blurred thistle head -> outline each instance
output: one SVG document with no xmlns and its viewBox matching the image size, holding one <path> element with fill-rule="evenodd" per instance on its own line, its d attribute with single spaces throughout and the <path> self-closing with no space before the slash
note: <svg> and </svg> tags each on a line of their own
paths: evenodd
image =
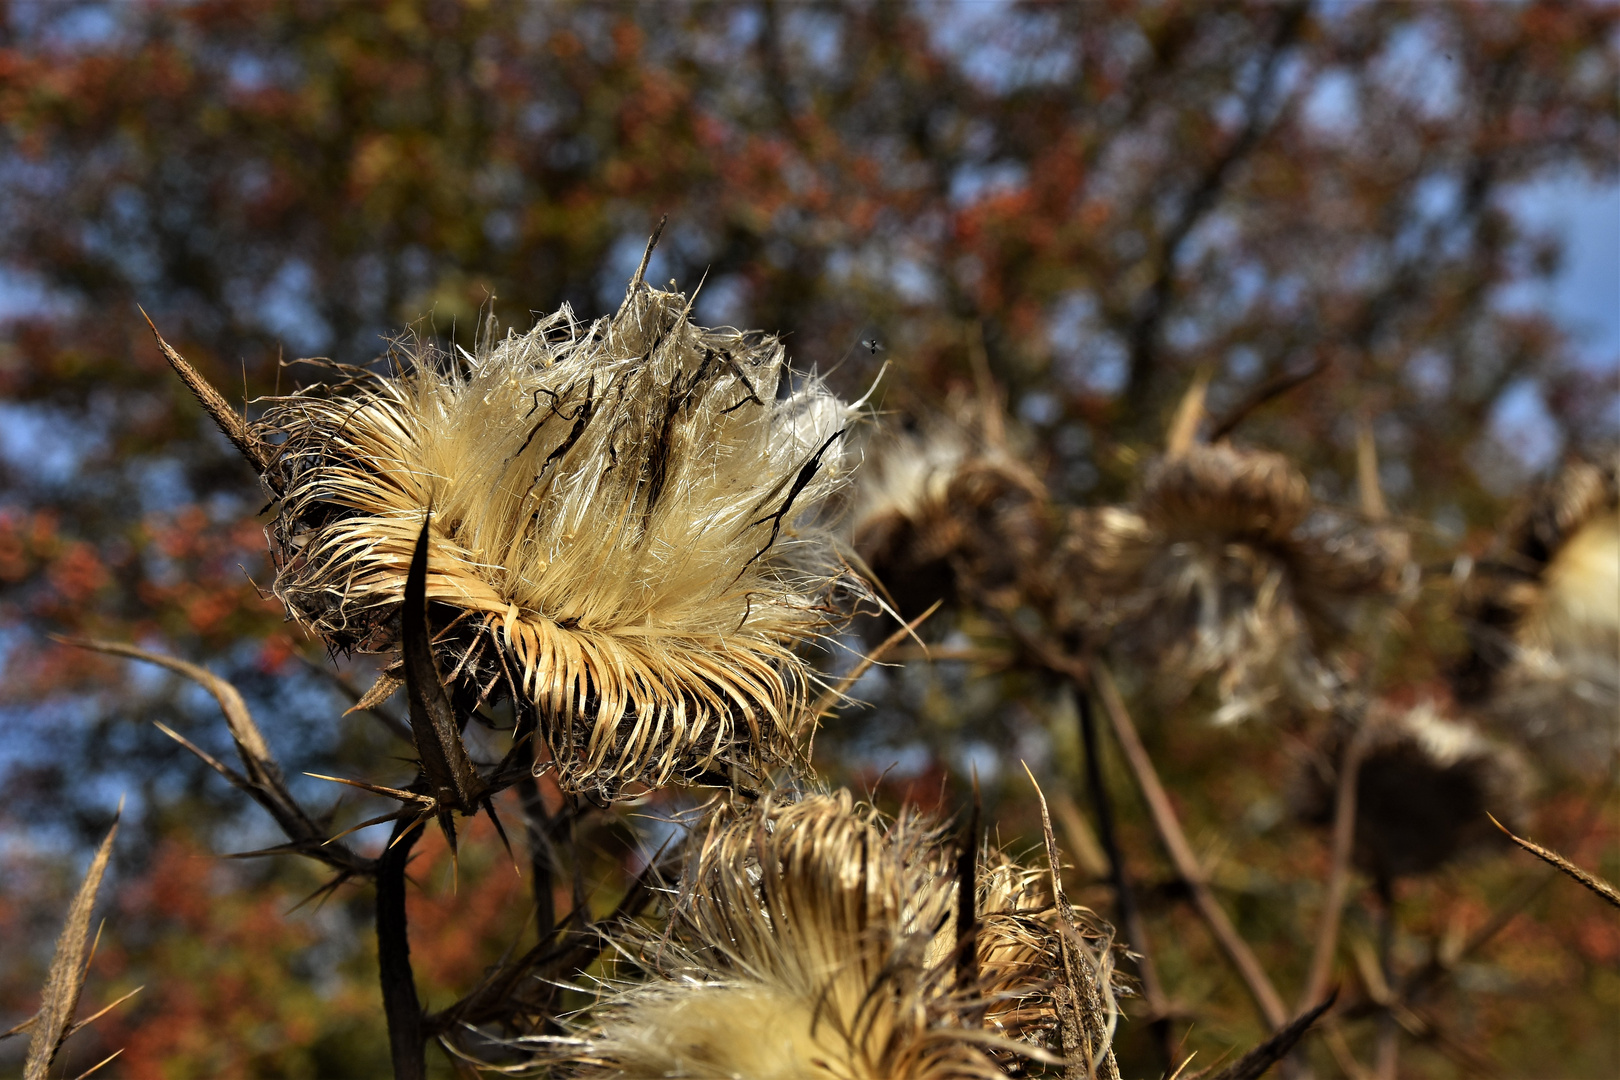
<svg viewBox="0 0 1620 1080">
<path fill-rule="evenodd" d="M 591 1015 L 576 1059 L 578 1076 L 750 1077 L 754 1080 L 904 1080 L 1003 1076 L 1007 1065 L 1051 1060 L 1059 1039 L 1055 988 L 1064 985 L 1061 939 L 1083 949 L 1095 993 L 1088 1018 L 1098 1076 L 1117 1076 L 1107 1044 L 1112 988 L 1106 948 L 1091 924 L 1075 921 L 1093 940 L 1071 929 L 1066 940 L 1041 872 L 1022 869 L 989 848 L 980 852 L 973 929 L 959 934 L 960 859 L 938 826 L 908 815 L 891 822 L 843 792 L 787 802 L 768 800 L 740 812 L 723 806 L 695 842 L 669 925 L 661 931 L 627 929 L 615 943 L 619 955 L 646 977 L 615 985 Z"/>
<path fill-rule="evenodd" d="M 692 325 L 685 295 L 651 289 L 637 279 L 617 313 L 585 326 L 565 307 L 524 333 L 495 339 L 492 320 L 473 353 L 414 344 L 389 376 L 336 367 L 333 380 L 269 402 L 256 434 L 276 450 L 265 479 L 283 498 L 271 532 L 276 592 L 295 618 L 336 649 L 386 653 L 397 645 L 406 572 L 425 516 L 431 523 L 426 596 L 436 612 L 440 668 L 474 702 L 503 686 L 520 708 L 534 708 L 565 787 L 614 793 L 627 780 L 657 785 L 728 764 L 756 774 L 792 755 L 807 671 L 794 646 L 824 625 L 834 570 L 817 509 L 846 476 L 841 437 L 853 413 L 812 377 L 793 372 L 776 337 Z"/>
<path fill-rule="evenodd" d="M 892 429 L 878 433 L 867 442 L 866 457 L 856 488 L 849 525 L 852 545 L 906 620 L 917 616 L 936 600 L 958 601 L 964 591 L 993 591 L 1011 586 L 1037 562 L 1045 532 L 1042 510 L 1047 496 L 1038 478 L 1008 450 L 997 417 L 988 415 L 996 404 L 960 403 L 954 416 L 932 416 L 915 430 Z"/>
<path fill-rule="evenodd" d="M 1084 509 L 1073 514 L 1063 551 L 1079 596 L 1087 602 L 1094 638 L 1116 643 L 1171 676 L 1162 683 L 1168 695 L 1181 696 L 1212 675 L 1218 700 L 1216 722 L 1234 722 L 1282 703 L 1325 710 L 1337 680 L 1318 653 L 1350 630 L 1357 600 L 1396 592 L 1408 561 L 1405 538 L 1389 527 L 1316 504 L 1301 471 L 1279 454 L 1220 445 L 1191 444 L 1148 465 L 1134 507 Z"/>
<path fill-rule="evenodd" d="M 1562 762 L 1584 771 L 1603 770 L 1620 744 L 1620 499 L 1615 468 L 1576 459 L 1536 488 L 1509 523 L 1495 553 L 1462 588 L 1458 607 L 1469 641 L 1469 652 L 1453 678 L 1458 694 Z"/>
<path fill-rule="evenodd" d="M 1428 873 L 1453 860 L 1504 844 L 1504 838 L 1485 816 L 1489 813 L 1515 831 L 1524 828 L 1532 782 L 1527 764 L 1515 750 L 1484 737 L 1470 725 L 1443 717 L 1431 701 L 1408 709 L 1377 702 L 1369 712 L 1356 786 L 1355 860 L 1366 871 L 1384 879 Z M 1295 785 L 1294 804 L 1301 817 L 1314 824 L 1329 825 L 1334 817 L 1337 777 L 1356 732 L 1354 724 L 1341 720 L 1305 764 Z"/>
</svg>

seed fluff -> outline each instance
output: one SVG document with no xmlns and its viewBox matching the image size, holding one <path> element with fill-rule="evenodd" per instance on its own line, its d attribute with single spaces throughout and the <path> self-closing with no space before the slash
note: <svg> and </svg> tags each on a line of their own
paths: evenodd
<svg viewBox="0 0 1620 1080">
<path fill-rule="evenodd" d="M 439 657 L 448 679 L 477 702 L 503 685 L 522 709 L 533 709 L 564 788 L 616 796 L 627 782 L 657 785 L 731 765 L 753 776 L 793 758 L 809 671 L 794 644 L 821 631 L 829 617 L 828 593 L 837 576 L 818 508 L 846 477 L 843 435 L 855 413 L 813 377 L 792 371 L 775 337 L 692 325 L 687 297 L 637 281 L 616 314 L 584 326 L 566 306 L 525 333 L 495 337 L 491 320 L 473 353 L 411 342 L 397 349 L 391 375 L 333 365 L 332 380 L 271 401 L 255 432 L 277 450 L 265 479 L 283 498 L 269 535 L 278 572 L 273 587 L 292 616 L 337 649 L 386 654 L 397 646 L 401 600 L 413 546 L 426 516 L 431 522 L 427 596 L 435 612 Z"/>
<path fill-rule="evenodd" d="M 1022 869 L 992 849 L 981 850 L 971 933 L 958 934 L 959 859 L 937 827 L 912 815 L 889 821 L 843 792 L 790 802 L 771 799 L 740 811 L 723 806 L 695 842 L 667 928 L 628 927 L 613 940 L 623 964 L 642 978 L 610 982 L 603 1003 L 587 1014 L 569 1077 L 747 1077 L 758 1080 L 930 1080 L 1005 1076 L 1008 1066 L 1055 1062 L 1062 1024 L 1055 998 L 1071 988 L 1082 1001 L 1080 1050 L 1095 1062 L 1097 1077 L 1118 1076 L 1107 1041 L 1113 990 L 1106 943 L 1081 911 L 1065 931 L 1038 871 Z M 1063 973 L 1060 941 L 1069 940 L 1085 969 L 1072 988 Z"/>
</svg>

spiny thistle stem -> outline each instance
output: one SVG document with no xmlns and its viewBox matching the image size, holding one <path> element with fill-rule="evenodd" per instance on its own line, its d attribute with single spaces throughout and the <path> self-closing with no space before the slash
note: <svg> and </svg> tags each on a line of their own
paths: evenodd
<svg viewBox="0 0 1620 1080">
<path fill-rule="evenodd" d="M 406 908 L 406 868 L 413 847 L 422 832 L 418 820 L 401 817 L 396 823 L 388 845 L 378 860 L 375 922 L 379 953 L 379 973 L 395 1080 L 424 1080 L 426 1073 L 423 1016 L 411 966 Z"/>
<path fill-rule="evenodd" d="M 1378 968 L 1385 987 L 1394 985 L 1393 950 L 1397 927 L 1396 905 L 1393 882 L 1388 876 L 1379 875 L 1376 880 L 1376 890 L 1380 901 L 1377 926 L 1378 932 Z M 1395 1010 L 1387 1007 L 1378 1019 L 1375 1067 L 1377 1080 L 1395 1080 L 1398 1075 L 1398 1064 L 1400 1029 Z"/>
<path fill-rule="evenodd" d="M 550 835 L 552 821 L 545 809 L 538 782 L 530 775 L 519 779 L 516 786 L 522 809 L 530 858 L 531 890 L 535 911 L 536 930 L 542 938 L 551 933 L 555 926 L 553 843 Z"/>
</svg>

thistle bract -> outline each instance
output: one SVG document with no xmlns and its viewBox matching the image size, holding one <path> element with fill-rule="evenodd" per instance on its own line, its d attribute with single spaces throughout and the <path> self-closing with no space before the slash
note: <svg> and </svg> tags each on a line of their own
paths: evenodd
<svg viewBox="0 0 1620 1080">
<path fill-rule="evenodd" d="M 985 424 L 970 412 L 968 425 L 937 417 L 916 432 L 889 431 L 870 441 L 850 519 L 851 543 L 892 598 L 901 616 L 910 620 L 938 599 L 952 603 L 1030 582 L 1032 568 L 1041 564 L 1049 542 L 1042 508 L 1046 497 L 1040 481 L 998 441 L 979 438 L 973 430 Z"/>
</svg>

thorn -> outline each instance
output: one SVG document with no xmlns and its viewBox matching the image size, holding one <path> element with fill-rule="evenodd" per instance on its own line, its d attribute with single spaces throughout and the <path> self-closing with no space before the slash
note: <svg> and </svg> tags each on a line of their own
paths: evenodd
<svg viewBox="0 0 1620 1080">
<path fill-rule="evenodd" d="M 394 798 L 403 801 L 413 801 L 431 806 L 437 802 L 434 797 L 417 793 L 380 785 L 375 785 L 360 781 L 309 772 L 305 772 L 304 775 L 361 789 L 369 792 Z"/>
<path fill-rule="evenodd" d="M 512 862 L 516 874 L 521 880 L 522 874 L 521 869 L 503 826 L 495 810 L 492 800 L 489 796 L 485 796 L 483 803 L 484 808 L 490 818 L 507 853 Z"/>
<path fill-rule="evenodd" d="M 631 288 L 644 283 L 644 276 L 655 248 L 660 238 L 667 221 L 667 215 L 663 215 L 648 242 L 640 263 L 631 283 Z"/>
<path fill-rule="evenodd" d="M 1200 426 L 1206 415 L 1205 400 L 1211 376 L 1208 366 L 1200 367 L 1187 391 L 1178 405 L 1168 433 L 1165 457 L 1169 460 L 1174 460 L 1185 455 L 1196 442 Z"/>
<path fill-rule="evenodd" d="M 146 312 L 137 306 L 150 328 L 165 359 L 220 429 L 256 471 L 262 475 L 268 470 L 270 461 L 242 415 L 237 413 L 216 389 L 165 341 Z"/>
</svg>

